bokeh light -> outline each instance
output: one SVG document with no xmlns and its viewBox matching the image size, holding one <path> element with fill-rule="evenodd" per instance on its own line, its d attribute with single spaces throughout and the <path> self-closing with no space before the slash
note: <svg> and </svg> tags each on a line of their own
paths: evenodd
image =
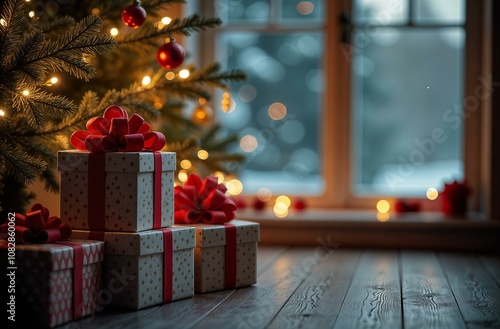
<svg viewBox="0 0 500 329">
<path fill-rule="evenodd" d="M 150 84 L 151 82 L 151 78 L 148 76 L 144 76 L 144 78 L 142 80 L 142 85 L 145 86 Z"/>
<path fill-rule="evenodd" d="M 254 135 L 246 135 L 242 137 L 240 141 L 240 147 L 243 151 L 248 153 L 251 152 L 255 151 L 258 146 L 258 142 Z"/>
<path fill-rule="evenodd" d="M 192 164 L 190 160 L 185 159 L 180 162 L 181 169 L 182 168 L 187 170 L 191 168 Z"/>
<path fill-rule="evenodd" d="M 431 187 L 426 191 L 426 195 L 429 200 L 434 200 L 438 198 L 439 193 L 436 188 Z"/>
<path fill-rule="evenodd" d="M 289 197 L 284 195 L 279 195 L 276 200 L 276 204 L 281 203 L 286 205 L 286 207 L 290 207 L 291 203 L 291 201 Z"/>
<path fill-rule="evenodd" d="M 181 69 L 183 70 L 179 71 L 179 77 L 184 79 L 189 77 L 190 73 L 189 70 L 185 69 Z"/>
<path fill-rule="evenodd" d="M 390 208 L 390 205 L 388 201 L 386 200 L 379 200 L 377 203 L 376 207 L 378 212 L 382 213 L 386 213 L 389 212 Z"/>
<path fill-rule="evenodd" d="M 308 1 L 302 1 L 298 3 L 296 7 L 297 11 L 302 15 L 307 15 L 311 14 L 314 10 L 314 5 L 312 2 Z"/>
<path fill-rule="evenodd" d="M 390 217 L 389 213 L 382 213 L 378 212 L 376 216 L 377 220 L 381 222 L 385 222 L 389 220 L 390 218 Z"/>
<path fill-rule="evenodd" d="M 268 114 L 270 118 L 277 121 L 277 120 L 281 120 L 285 117 L 287 113 L 287 109 L 285 105 L 281 103 L 277 102 L 272 104 L 271 104 L 269 108 L 268 109 Z"/>
<path fill-rule="evenodd" d="M 209 155 L 209 153 L 205 150 L 199 150 L 197 154 L 199 159 L 204 160 L 208 159 Z"/>
<path fill-rule="evenodd" d="M 174 73 L 170 71 L 168 72 L 167 72 L 165 76 L 167 80 L 173 80 L 175 77 L 175 73 Z"/>
<path fill-rule="evenodd" d="M 229 180 L 226 184 L 226 187 L 231 195 L 239 195 L 243 190 L 243 185 L 240 180 L 235 179 L 231 179 L 233 180 Z"/>
<path fill-rule="evenodd" d="M 179 181 L 183 182 L 183 183 L 187 181 L 188 177 L 188 175 L 186 171 L 182 170 L 180 172 L 179 170 L 178 177 Z"/>
<path fill-rule="evenodd" d="M 288 214 L 288 207 L 283 203 L 276 203 L 273 208 L 273 211 L 276 216 L 280 218 L 283 218 L 287 216 Z"/>
<path fill-rule="evenodd" d="M 272 193 L 270 189 L 263 187 L 265 188 L 260 188 L 257 192 L 257 198 L 262 201 L 266 202 L 270 200 L 272 197 Z"/>
<path fill-rule="evenodd" d="M 114 36 L 118 35 L 119 32 L 117 28 L 112 28 L 110 29 L 110 33 L 113 37 Z"/>
<path fill-rule="evenodd" d="M 220 171 L 216 171 L 211 175 L 218 178 L 218 182 L 219 184 L 224 182 L 225 178 L 225 174 L 224 173 Z"/>
</svg>

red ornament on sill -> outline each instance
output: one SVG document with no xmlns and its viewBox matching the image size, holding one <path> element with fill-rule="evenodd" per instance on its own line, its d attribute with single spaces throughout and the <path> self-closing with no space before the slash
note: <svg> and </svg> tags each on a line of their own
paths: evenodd
<svg viewBox="0 0 500 329">
<path fill-rule="evenodd" d="M 456 181 L 450 184 L 445 184 L 444 190 L 439 194 L 442 199 L 442 210 L 444 214 L 449 215 L 465 215 L 467 208 L 467 198 L 471 192 L 470 188 L 464 183 L 460 183 Z"/>
<path fill-rule="evenodd" d="M 306 201 L 304 199 L 300 198 L 299 198 L 294 201 L 293 206 L 294 209 L 299 212 L 304 211 L 307 207 Z"/>
<path fill-rule="evenodd" d="M 241 210 L 246 208 L 247 207 L 247 203 L 245 199 L 241 197 L 239 198 L 237 198 L 234 200 L 236 205 L 238 209 L 242 209 Z"/>
<path fill-rule="evenodd" d="M 252 205 L 254 210 L 261 211 L 265 208 L 266 203 L 263 201 L 257 198 L 256 197 Z"/>
<path fill-rule="evenodd" d="M 134 28 L 138 28 L 145 22 L 147 14 L 144 8 L 140 5 L 140 1 L 135 1 L 133 4 L 125 8 L 122 13 L 122 22 L 129 27 Z"/>
<path fill-rule="evenodd" d="M 398 200 L 395 205 L 395 210 L 397 213 L 414 212 L 419 212 L 421 208 L 420 209 L 420 204 L 417 202 L 411 202 L 404 200 Z"/>
</svg>

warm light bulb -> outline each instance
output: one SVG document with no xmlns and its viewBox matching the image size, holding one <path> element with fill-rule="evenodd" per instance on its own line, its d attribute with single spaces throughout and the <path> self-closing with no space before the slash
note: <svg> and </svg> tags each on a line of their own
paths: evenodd
<svg viewBox="0 0 500 329">
<path fill-rule="evenodd" d="M 179 181 L 184 182 L 186 182 L 188 178 L 187 172 L 186 172 L 183 170 L 182 170 L 178 173 L 178 177 Z"/>
<path fill-rule="evenodd" d="M 7 23 L 4 19 L 0 19 L 0 23 L 2 26 L 6 26 L 7 24 Z"/>
<path fill-rule="evenodd" d="M 290 208 L 291 202 L 290 198 L 284 195 L 280 195 L 282 196 L 278 196 L 276 200 L 276 204 L 280 203 L 285 204 L 288 208 L 289 206 Z"/>
<path fill-rule="evenodd" d="M 58 82 L 58 78 L 56 77 L 52 77 L 50 80 L 51 84 L 56 84 Z"/>
<path fill-rule="evenodd" d="M 379 213 L 385 213 L 389 212 L 390 208 L 390 205 L 388 201 L 386 200 L 379 200 L 377 203 L 376 207 Z"/>
<path fill-rule="evenodd" d="M 27 96 L 31 93 L 27 90 L 25 90 L 21 93 L 25 96 Z"/>
<path fill-rule="evenodd" d="M 389 213 L 382 213 L 378 212 L 376 216 L 377 220 L 381 222 L 385 222 L 389 220 L 390 218 L 390 217 Z"/>
<path fill-rule="evenodd" d="M 429 200 L 434 200 L 438 198 L 439 193 L 436 188 L 431 187 L 426 191 L 426 195 Z"/>
<path fill-rule="evenodd" d="M 98 8 L 93 8 L 91 12 L 91 13 L 95 15 L 99 15 L 100 13 L 100 9 Z"/>
<path fill-rule="evenodd" d="M 112 36 L 116 36 L 119 32 L 117 28 L 112 28 L 110 29 L 110 33 Z"/>
<path fill-rule="evenodd" d="M 169 17 L 164 17 L 161 19 L 161 23 L 164 23 L 162 24 L 167 25 L 171 23 L 172 19 Z"/>
<path fill-rule="evenodd" d="M 151 78 L 149 76 L 145 76 L 142 80 L 142 85 L 144 85 L 145 86 L 150 84 L 151 82 Z"/>
<path fill-rule="evenodd" d="M 276 216 L 280 218 L 283 218 L 287 216 L 288 214 L 288 207 L 283 203 L 276 203 L 273 208 L 273 211 Z"/>
<path fill-rule="evenodd" d="M 5 116 L 5 114 L 4 110 L 0 110 L 0 116 Z"/>
<path fill-rule="evenodd" d="M 199 150 L 197 154 L 199 159 L 204 160 L 208 159 L 209 155 L 209 153 L 205 150 Z"/>
<path fill-rule="evenodd" d="M 231 195 L 239 195 L 243 190 L 243 185 L 240 180 L 235 179 L 231 179 L 233 180 L 229 180 L 226 184 L 226 187 L 228 191 Z"/>
<path fill-rule="evenodd" d="M 174 73 L 170 71 L 171 72 L 167 72 L 165 76 L 167 80 L 173 80 L 175 77 L 175 73 Z"/>
<path fill-rule="evenodd" d="M 187 169 L 186 170 L 191 168 L 192 164 L 190 160 L 185 159 L 180 162 L 180 165 L 183 169 Z"/>
<path fill-rule="evenodd" d="M 190 74 L 189 70 L 185 69 L 181 69 L 183 70 L 179 71 L 179 77 L 184 78 L 182 79 L 188 78 Z"/>
<path fill-rule="evenodd" d="M 29 15 L 30 18 L 33 18 L 35 16 L 35 12 L 34 11 L 30 11 L 28 15 Z"/>
</svg>

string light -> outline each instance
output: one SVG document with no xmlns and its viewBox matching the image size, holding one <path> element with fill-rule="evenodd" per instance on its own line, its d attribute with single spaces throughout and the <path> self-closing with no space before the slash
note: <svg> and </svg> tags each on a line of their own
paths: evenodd
<svg viewBox="0 0 500 329">
<path fill-rule="evenodd" d="M 7 24 L 7 23 L 4 19 L 0 19 L 0 23 L 2 26 L 6 26 Z"/>
<path fill-rule="evenodd" d="M 179 181 L 184 182 L 186 182 L 188 178 L 188 175 L 186 171 L 182 170 L 180 172 L 179 170 L 178 177 Z"/>
<path fill-rule="evenodd" d="M 155 109 L 160 110 L 163 108 L 163 104 L 160 102 L 155 102 L 153 105 Z"/>
<path fill-rule="evenodd" d="M 280 218 L 283 218 L 287 216 L 288 214 L 288 207 L 283 203 L 276 203 L 273 208 L 273 211 L 276 216 Z"/>
<path fill-rule="evenodd" d="M 185 159 L 181 161 L 180 165 L 182 168 L 187 170 L 191 168 L 192 164 L 190 160 Z"/>
<path fill-rule="evenodd" d="M 286 207 L 290 207 L 291 203 L 291 202 L 290 198 L 284 195 L 280 195 L 282 196 L 278 196 L 276 200 L 276 203 L 281 203 L 286 205 Z"/>
<path fill-rule="evenodd" d="M 224 92 L 222 96 L 221 105 L 222 110 L 225 112 L 229 112 L 230 106 L 230 95 L 228 92 Z"/>
<path fill-rule="evenodd" d="M 99 15 L 100 13 L 100 9 L 98 8 L 93 8 L 91 12 L 91 13 L 95 15 Z"/>
<path fill-rule="evenodd" d="M 168 80 L 173 80 L 175 77 L 175 73 L 174 73 L 170 71 L 166 73 L 165 78 Z"/>
<path fill-rule="evenodd" d="M 52 84 L 56 84 L 58 82 L 58 78 L 57 77 L 53 77 L 50 79 L 50 83 Z"/>
<path fill-rule="evenodd" d="M 118 35 L 119 32 L 117 28 L 111 28 L 110 31 L 111 36 L 115 36 Z"/>
<path fill-rule="evenodd" d="M 203 150 L 199 150 L 197 154 L 199 159 L 204 160 L 208 159 L 209 155 L 209 153 L 205 150 L 201 149 Z"/>
<path fill-rule="evenodd" d="M 229 180 L 226 184 L 227 192 L 232 195 L 239 195 L 243 190 L 243 185 L 240 180 L 235 179 L 231 179 L 233 180 Z"/>
<path fill-rule="evenodd" d="M 25 90 L 21 93 L 25 96 L 28 96 L 30 94 L 29 90 Z"/>
<path fill-rule="evenodd" d="M 28 15 L 29 15 L 30 19 L 31 18 L 35 17 L 35 12 L 34 11 L 30 11 Z"/>
<path fill-rule="evenodd" d="M 179 71 L 179 77 L 184 79 L 189 77 L 190 73 L 189 70 L 185 69 L 181 69 L 183 70 Z"/>
<path fill-rule="evenodd" d="M 161 23 L 163 23 L 165 25 L 169 25 L 171 23 L 172 19 L 169 17 L 164 17 L 161 19 Z"/>
<path fill-rule="evenodd" d="M 1 117 L 5 116 L 5 111 L 0 109 L 0 116 L 3 116 Z"/>
<path fill-rule="evenodd" d="M 145 86 L 149 85 L 151 82 L 151 78 L 149 76 L 145 76 L 142 80 L 142 85 Z"/>
</svg>

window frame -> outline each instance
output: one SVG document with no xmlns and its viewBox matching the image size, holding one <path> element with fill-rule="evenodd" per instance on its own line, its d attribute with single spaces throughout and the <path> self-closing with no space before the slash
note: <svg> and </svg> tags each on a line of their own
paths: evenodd
<svg viewBox="0 0 500 329">
<path fill-rule="evenodd" d="M 351 161 L 352 157 L 351 138 L 352 129 L 350 100 L 351 94 L 350 64 L 345 58 L 345 49 L 341 45 L 341 39 L 343 24 L 339 18 L 344 13 L 351 13 L 352 0 L 341 0 L 337 1 L 325 1 L 326 16 L 324 33 L 325 37 L 325 51 L 324 60 L 325 80 L 324 105 L 322 125 L 322 144 L 320 148 L 323 159 L 322 173 L 325 185 L 323 195 L 304 197 L 310 208 L 343 209 L 374 209 L 376 202 L 382 198 L 394 202 L 397 198 L 390 196 L 356 196 L 351 191 Z M 488 198 L 490 188 L 486 172 L 489 157 L 484 146 L 489 136 L 487 129 L 483 129 L 486 125 L 485 119 L 490 100 L 480 100 L 479 105 L 464 122 L 463 152 L 464 156 L 464 176 L 467 183 L 475 192 L 470 200 L 469 210 L 487 212 L 492 203 Z M 486 76 L 489 71 L 487 48 L 488 37 L 487 28 L 488 0 L 474 1 L 466 0 L 464 75 L 464 97 L 474 94 L 479 76 Z M 212 29 L 205 31 L 192 41 L 192 45 L 203 50 L 203 54 L 194 54 L 195 61 L 202 66 L 215 61 L 215 37 L 218 32 L 225 30 L 222 26 L 217 32 Z M 189 11 L 196 11 L 207 17 L 217 16 L 214 0 L 200 0 L 196 5 L 190 5 Z M 423 211 L 440 211 L 440 203 L 420 198 L 414 198 L 421 202 Z M 252 26 L 240 26 L 246 29 L 256 31 L 263 30 Z M 274 32 L 271 19 L 271 27 L 265 31 Z M 291 26 L 287 31 L 297 31 Z M 300 30 L 308 30 L 306 26 Z"/>
</svg>

